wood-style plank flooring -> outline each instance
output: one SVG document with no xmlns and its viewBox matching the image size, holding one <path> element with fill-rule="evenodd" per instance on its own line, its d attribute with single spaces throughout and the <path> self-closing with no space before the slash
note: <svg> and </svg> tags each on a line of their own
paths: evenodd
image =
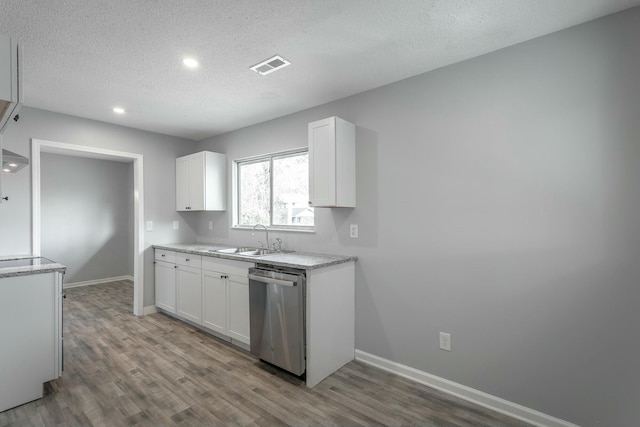
<svg viewBox="0 0 640 427">
<path fill-rule="evenodd" d="M 345 366 L 313 389 L 307 389 L 301 381 L 259 361 L 250 354 L 186 324 L 161 314 L 138 317 L 132 315 L 132 284 L 128 280 L 106 284 L 67 289 L 64 305 L 65 371 L 61 378 L 45 385 L 45 398 L 0 413 L 0 426 L 227 426 L 330 425 L 352 426 L 375 425 L 459 426 L 523 426 L 527 425 L 410 381 L 354 361 Z"/>
</svg>

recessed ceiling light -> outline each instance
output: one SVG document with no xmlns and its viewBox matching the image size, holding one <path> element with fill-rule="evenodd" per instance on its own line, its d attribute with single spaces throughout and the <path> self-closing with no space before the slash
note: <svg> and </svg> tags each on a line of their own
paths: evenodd
<svg viewBox="0 0 640 427">
<path fill-rule="evenodd" d="M 190 68 L 197 68 L 199 65 L 198 61 L 192 58 L 184 58 L 183 60 L 183 64 L 187 67 Z"/>
<path fill-rule="evenodd" d="M 125 110 L 123 108 L 119 107 L 114 107 L 113 109 L 113 113 L 114 112 L 118 114 L 124 114 L 125 112 Z"/>
<path fill-rule="evenodd" d="M 277 70 L 285 67 L 291 64 L 290 62 L 278 55 L 276 55 L 255 65 L 249 68 L 252 70 L 262 75 L 265 75 Z"/>
<path fill-rule="evenodd" d="M 7 168 L 3 168 L 2 171 L 7 173 L 11 172 L 11 170 Z"/>
</svg>

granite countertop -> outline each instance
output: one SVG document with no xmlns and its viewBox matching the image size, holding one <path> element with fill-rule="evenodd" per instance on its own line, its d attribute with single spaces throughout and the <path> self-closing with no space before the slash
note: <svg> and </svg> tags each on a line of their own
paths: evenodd
<svg viewBox="0 0 640 427">
<path fill-rule="evenodd" d="M 21 256 L 4 256 L 0 257 L 0 278 L 26 275 L 47 273 L 51 272 L 60 271 L 64 273 L 67 267 L 63 265 L 42 257 L 38 257 L 27 255 L 23 255 Z"/>
<path fill-rule="evenodd" d="M 338 264 L 349 262 L 356 261 L 358 257 L 350 256 L 287 251 L 259 256 L 252 256 L 215 252 L 216 250 L 229 248 L 234 246 L 217 244 L 189 243 L 175 243 L 173 244 L 153 245 L 154 248 L 205 256 L 241 261 L 296 268 L 308 270 L 322 268 Z"/>
</svg>

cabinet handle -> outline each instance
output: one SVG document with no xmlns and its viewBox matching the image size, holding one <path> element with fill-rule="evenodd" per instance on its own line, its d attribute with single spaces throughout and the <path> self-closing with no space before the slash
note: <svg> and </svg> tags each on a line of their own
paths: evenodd
<svg viewBox="0 0 640 427">
<path fill-rule="evenodd" d="M 176 265 L 175 264 L 174 269 L 177 269 L 179 267 Z"/>
<path fill-rule="evenodd" d="M 185 259 L 186 262 L 189 262 L 191 260 L 189 259 Z"/>
<path fill-rule="evenodd" d="M 161 254 L 161 257 L 165 257 L 165 254 Z"/>
</svg>

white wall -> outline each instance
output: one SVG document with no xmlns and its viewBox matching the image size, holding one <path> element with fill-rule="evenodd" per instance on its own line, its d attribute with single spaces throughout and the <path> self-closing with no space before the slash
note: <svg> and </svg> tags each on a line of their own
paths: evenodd
<svg viewBox="0 0 640 427">
<path fill-rule="evenodd" d="M 64 283 L 75 283 L 124 276 L 133 276 L 134 214 L 133 163 L 129 163 L 48 153 L 41 153 L 41 254 L 67 266 Z"/>
<path fill-rule="evenodd" d="M 317 209 L 317 230 L 315 235 L 280 233 L 289 249 L 357 255 L 356 348 L 457 382 L 584 426 L 631 426 L 640 418 L 640 370 L 636 367 L 640 356 L 640 190 L 640 43 L 640 7 L 326 105 L 203 141 L 198 148 L 227 153 L 230 167 L 233 159 L 306 145 L 308 122 L 335 115 L 357 124 L 357 209 Z M 249 232 L 230 230 L 230 213 L 201 213 L 198 234 L 209 241 L 255 243 Z M 438 331 L 452 333 L 452 352 L 438 349 Z M 348 239 L 348 224 L 359 224 L 360 239 Z M 211 233 L 206 226 L 210 219 L 216 225 Z"/>
<path fill-rule="evenodd" d="M 31 138 L 85 146 L 96 147 L 125 152 L 142 154 L 144 166 L 144 206 L 145 220 L 153 220 L 154 226 L 153 232 L 145 232 L 145 273 L 144 306 L 154 305 L 152 244 L 195 240 L 193 217 L 175 212 L 175 158 L 196 151 L 196 142 L 86 119 L 25 107 L 20 111 L 20 122 L 10 124 L 4 134 L 3 143 L 5 148 L 31 158 Z M 2 239 L 0 246 L 0 255 L 31 254 L 31 165 L 15 174 L 4 174 L 3 193 L 11 198 L 9 202 L 0 204 L 0 235 Z M 174 220 L 180 222 L 180 228 L 177 232 L 171 228 Z"/>
</svg>

